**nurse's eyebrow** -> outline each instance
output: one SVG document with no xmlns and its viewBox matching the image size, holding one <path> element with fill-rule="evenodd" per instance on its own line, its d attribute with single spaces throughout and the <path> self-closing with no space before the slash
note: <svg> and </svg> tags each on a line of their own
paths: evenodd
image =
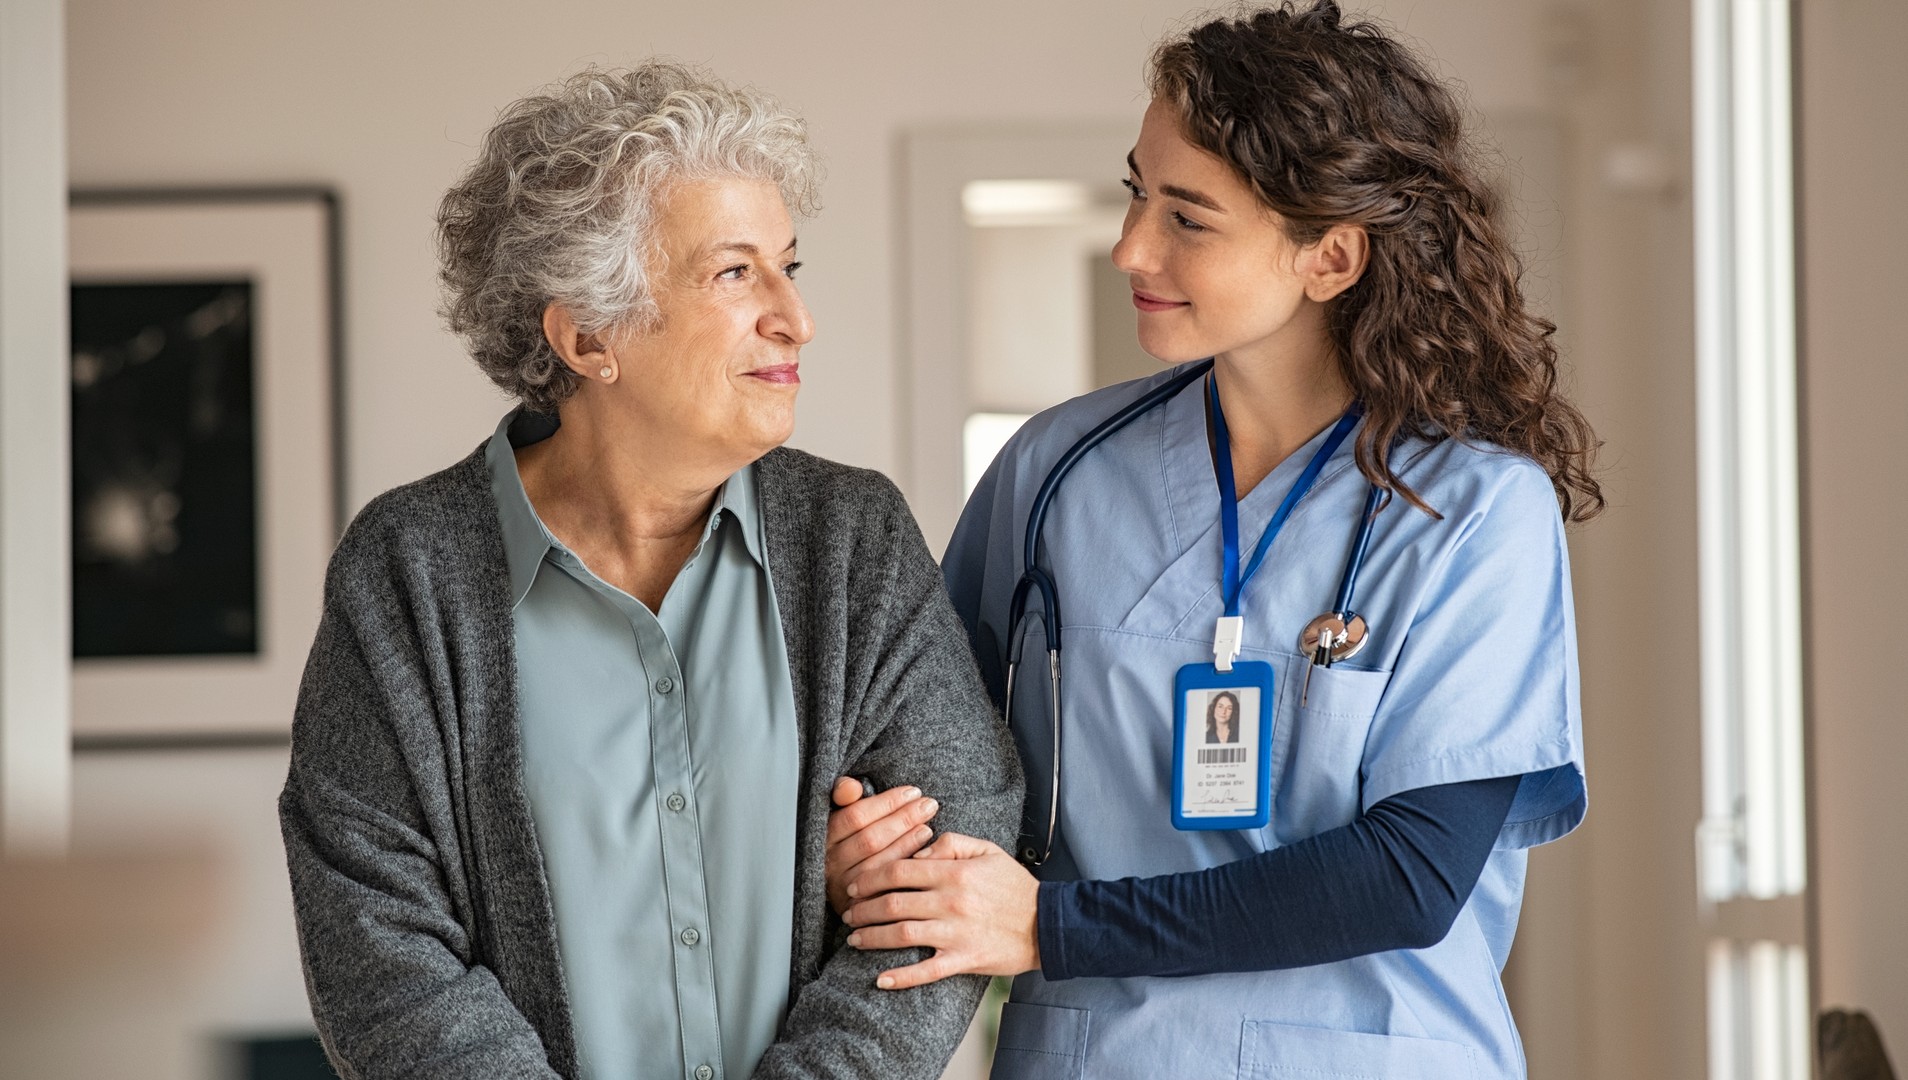
<svg viewBox="0 0 1908 1080">
<path fill-rule="evenodd" d="M 1163 185 L 1159 190 L 1164 194 L 1170 197 L 1176 198 L 1207 210 L 1219 213 L 1225 213 L 1224 208 L 1207 196 L 1195 191 L 1169 184 Z"/>
<path fill-rule="evenodd" d="M 1225 209 L 1214 200 L 1196 191 L 1171 184 L 1160 187 L 1161 193 L 1216 213 L 1226 213 Z M 1144 179 L 1132 152 L 1129 152 L 1126 159 L 1130 170 L 1136 178 Z"/>
</svg>

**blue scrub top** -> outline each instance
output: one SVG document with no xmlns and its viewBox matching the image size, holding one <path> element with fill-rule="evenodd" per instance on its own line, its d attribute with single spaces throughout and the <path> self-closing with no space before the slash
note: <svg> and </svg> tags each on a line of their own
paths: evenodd
<svg viewBox="0 0 1908 1080">
<path fill-rule="evenodd" d="M 1043 562 L 1059 583 L 1063 629 L 1064 762 L 1058 843 L 1041 879 L 1114 879 L 1212 868 L 1347 824 L 1384 797 L 1425 786 L 1511 775 L 1525 777 L 1495 851 L 1449 936 L 1431 949 L 1391 951 L 1303 969 L 1176 978 L 1044 980 L 1037 971 L 1018 977 L 1004 1014 L 993 1074 L 998 1080 L 1074 1077 L 1435 1078 L 1525 1076 L 1524 1057 L 1498 978 L 1515 932 L 1529 847 L 1564 836 L 1580 822 L 1586 809 L 1575 634 L 1563 523 L 1549 478 L 1532 460 L 1480 444 L 1406 442 L 1393 452 L 1394 469 L 1442 516 L 1440 520 L 1395 498 L 1377 520 L 1354 606 L 1370 621 L 1371 640 L 1354 659 L 1312 672 L 1307 706 L 1297 704 L 1306 664 L 1296 645 L 1305 623 L 1331 605 L 1367 490 L 1348 438 L 1295 509 L 1243 599 L 1244 659 L 1268 661 L 1276 671 L 1270 823 L 1256 831 L 1177 831 L 1170 816 L 1174 673 L 1185 663 L 1211 663 L 1214 621 L 1222 614 L 1218 491 L 1211 461 L 1203 396 L 1197 383 L 1093 450 L 1062 484 L 1046 519 Z M 1175 372 L 1082 396 L 1033 418 L 1001 453 L 970 499 L 943 563 L 949 588 L 997 702 L 1003 689 L 1009 599 L 1020 575 L 1024 530 L 1033 496 L 1055 462 L 1087 430 Z M 1029 812 L 1043 822 L 1050 758 L 1045 668 L 1037 613 L 1025 621 L 1027 669 L 1011 719 L 1029 778 Z M 1321 431 L 1239 502 L 1241 544 L 1248 552 L 1326 434 Z"/>
</svg>

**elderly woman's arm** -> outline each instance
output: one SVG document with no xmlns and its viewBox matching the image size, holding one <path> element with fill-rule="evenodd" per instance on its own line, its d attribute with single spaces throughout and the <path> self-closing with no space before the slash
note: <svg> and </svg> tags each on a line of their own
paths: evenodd
<svg viewBox="0 0 1908 1080">
<path fill-rule="evenodd" d="M 394 640 L 370 650 L 339 602 L 335 563 L 326 608 L 299 693 L 291 768 L 279 807 L 313 1016 L 332 1060 L 345 1078 L 557 1078 L 536 1030 L 507 997 L 492 971 L 474 960 L 475 945 L 458 910 L 471 902 L 466 890 L 453 890 L 462 871 L 447 872 L 427 801 L 419 795 L 390 710 L 431 708 L 429 700 L 402 693 L 417 650 Z"/>
<path fill-rule="evenodd" d="M 961 832 L 1010 846 L 1020 823 L 1024 787 L 1011 737 L 988 701 L 962 627 L 947 598 L 942 576 L 898 490 L 884 479 L 878 481 L 879 526 L 853 559 L 848 646 L 851 678 L 858 687 L 857 735 L 840 772 L 871 779 L 881 788 L 911 784 L 939 801 L 936 830 Z M 840 946 L 845 934 L 821 887 L 804 890 L 797 920 L 825 920 L 836 949 L 792 1003 L 780 1040 L 768 1050 L 755 1074 L 756 1078 L 940 1077 L 985 991 L 986 978 L 965 975 L 904 992 L 878 989 L 876 979 L 884 970 L 925 958 L 924 950 L 866 952 Z M 800 864 L 819 873 L 824 852 L 802 850 Z M 806 812 L 827 815 L 826 785 L 819 785 L 819 802 Z"/>
</svg>

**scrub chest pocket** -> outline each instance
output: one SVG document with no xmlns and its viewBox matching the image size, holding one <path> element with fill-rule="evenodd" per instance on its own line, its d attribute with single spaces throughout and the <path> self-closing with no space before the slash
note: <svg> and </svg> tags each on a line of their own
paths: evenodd
<svg viewBox="0 0 1908 1080">
<path fill-rule="evenodd" d="M 1312 669 L 1304 707 L 1299 705 L 1299 686 L 1311 661 L 1295 654 L 1284 657 L 1280 668 L 1281 682 L 1272 761 L 1273 832 L 1279 844 L 1289 844 L 1353 821 L 1362 810 L 1360 777 L 1367 743 L 1379 703 L 1392 675 L 1388 672 L 1359 670 L 1339 665 Z"/>
</svg>

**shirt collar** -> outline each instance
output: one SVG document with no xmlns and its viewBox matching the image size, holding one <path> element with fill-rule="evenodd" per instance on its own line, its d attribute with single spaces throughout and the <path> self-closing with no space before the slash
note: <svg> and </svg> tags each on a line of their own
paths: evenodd
<svg viewBox="0 0 1908 1080">
<path fill-rule="evenodd" d="M 513 449 L 533 444 L 554 434 L 561 424 L 557 417 L 518 408 L 503 416 L 485 450 L 499 516 L 511 586 L 512 607 L 526 596 L 546 555 L 553 549 L 568 551 L 542 523 L 524 490 Z M 699 557 L 710 539 L 727 520 L 739 529 L 749 556 L 762 568 L 767 569 L 766 544 L 753 464 L 733 473 L 719 490 L 693 557 Z"/>
<path fill-rule="evenodd" d="M 561 546 L 537 516 L 524 490 L 513 451 L 516 446 L 528 445 L 546 438 L 557 429 L 556 418 L 517 408 L 502 418 L 486 448 L 486 459 L 491 475 L 491 484 L 498 510 L 511 586 L 511 600 L 513 609 L 529 591 L 543 559 L 551 548 Z"/>
<path fill-rule="evenodd" d="M 755 465 L 751 463 L 730 476 L 718 492 L 709 530 L 705 531 L 704 543 L 721 521 L 730 520 L 741 532 L 746 550 L 761 569 L 768 570 L 764 524 L 760 510 Z"/>
</svg>

